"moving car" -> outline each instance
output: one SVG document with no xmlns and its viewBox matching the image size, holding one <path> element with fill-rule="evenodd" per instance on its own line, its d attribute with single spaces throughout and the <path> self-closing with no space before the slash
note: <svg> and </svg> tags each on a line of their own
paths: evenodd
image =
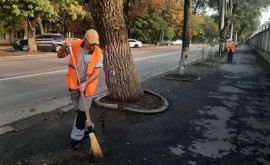
<svg viewBox="0 0 270 165">
<path fill-rule="evenodd" d="M 184 42 L 183 41 L 179 39 L 174 39 L 176 40 L 172 40 L 173 45 L 180 45 Z"/>
<path fill-rule="evenodd" d="M 162 41 L 157 42 L 156 46 L 157 44 L 157 46 L 164 45 L 168 45 L 166 46 L 173 45 L 173 43 L 169 40 L 164 40 Z"/>
<path fill-rule="evenodd" d="M 134 39 L 128 39 L 130 47 L 135 48 L 143 47 L 142 46 L 142 42 L 138 41 Z"/>
<path fill-rule="evenodd" d="M 52 50 L 57 52 L 62 46 L 65 41 L 65 37 L 64 36 L 60 34 L 50 33 L 43 33 L 45 34 L 37 35 L 36 37 L 36 41 L 37 49 L 40 50 Z M 28 39 L 24 40 L 15 41 L 13 44 L 13 48 L 17 50 L 26 51 L 30 50 L 29 49 L 28 43 Z"/>
</svg>

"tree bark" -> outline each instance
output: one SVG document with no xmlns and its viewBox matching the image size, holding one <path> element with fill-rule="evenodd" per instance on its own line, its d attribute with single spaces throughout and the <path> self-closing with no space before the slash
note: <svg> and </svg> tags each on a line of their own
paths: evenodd
<svg viewBox="0 0 270 165">
<path fill-rule="evenodd" d="M 123 13 L 123 0 L 91 0 L 91 6 L 90 4 L 91 13 L 95 23 L 96 28 L 100 36 L 100 45 L 104 52 L 104 70 L 106 78 L 106 84 L 108 89 L 109 97 L 114 100 L 125 102 L 130 101 L 135 101 L 143 96 L 143 91 L 136 74 L 135 66 L 129 45 L 127 33 L 126 29 L 126 25 Z"/>
<path fill-rule="evenodd" d="M 189 32 L 189 25 L 192 12 L 192 0 L 185 0 L 184 9 L 184 17 L 183 34 L 183 38 L 182 51 L 179 66 L 179 70 L 178 74 L 181 75 L 187 74 L 186 73 L 187 65 L 187 61 L 189 50 L 190 37 Z"/>
<path fill-rule="evenodd" d="M 28 25 L 27 18 L 26 18 L 23 20 L 24 24 L 24 39 L 28 39 Z"/>
<path fill-rule="evenodd" d="M 41 34 L 44 34 L 44 30 L 41 17 L 42 16 L 38 15 L 36 21 L 38 23 L 40 30 Z"/>
<path fill-rule="evenodd" d="M 235 9 L 237 4 L 236 2 L 233 6 L 233 0 L 230 0 L 229 3 L 229 7 L 226 11 L 224 24 L 224 28 L 220 31 L 220 38 L 223 43 L 227 42 L 226 41 L 228 32 L 232 22 L 231 20 L 232 20 L 233 8 Z"/>
<path fill-rule="evenodd" d="M 36 24 L 35 18 L 28 18 L 28 24 L 30 28 L 29 29 L 29 35 L 28 42 L 29 50 L 30 52 L 34 52 L 37 51 L 36 40 L 35 38 L 36 34 L 35 24 Z"/>
</svg>

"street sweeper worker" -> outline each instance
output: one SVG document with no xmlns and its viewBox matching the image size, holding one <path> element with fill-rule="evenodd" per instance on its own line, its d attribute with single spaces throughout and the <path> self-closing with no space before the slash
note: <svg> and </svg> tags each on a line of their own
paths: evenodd
<svg viewBox="0 0 270 165">
<path fill-rule="evenodd" d="M 103 64 L 103 51 L 96 45 L 99 44 L 99 36 L 96 30 L 90 29 L 85 34 L 83 40 L 73 40 L 70 38 L 66 38 L 65 42 L 61 48 L 57 53 L 58 58 L 63 58 L 70 55 L 70 60 L 68 66 L 68 72 L 66 76 L 66 82 L 69 87 L 70 96 L 77 114 L 76 115 L 75 121 L 71 132 L 72 146 L 73 149 L 79 149 L 83 147 L 81 141 L 84 137 L 86 135 L 94 129 L 94 125 L 90 119 L 90 121 L 86 119 L 85 109 L 81 92 L 83 92 L 85 97 L 86 107 L 89 109 L 91 106 L 93 96 L 95 92 L 97 86 L 98 80 Z M 79 80 L 78 80 L 74 64 L 71 55 L 72 51 L 75 60 L 78 72 Z M 80 81 L 81 85 L 77 82 Z M 70 47 L 72 50 L 71 52 Z"/>
<path fill-rule="evenodd" d="M 235 46 L 232 40 L 230 40 L 228 44 L 228 63 L 231 63 L 233 58 L 233 54 L 235 51 Z"/>
</svg>

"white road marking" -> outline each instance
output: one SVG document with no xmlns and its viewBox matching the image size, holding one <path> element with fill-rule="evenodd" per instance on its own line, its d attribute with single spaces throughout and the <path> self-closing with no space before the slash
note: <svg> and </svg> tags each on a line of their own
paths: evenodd
<svg viewBox="0 0 270 165">
<path fill-rule="evenodd" d="M 47 72 L 34 74 L 19 76 L 7 78 L 0 79 L 0 81 L 12 80 L 17 79 L 30 77 L 43 75 L 56 73 L 61 72 L 67 71 L 67 69 L 63 69 L 65 70 L 60 70 Z M 165 53 L 165 54 L 156 55 L 145 57 L 139 58 L 135 58 L 134 61 L 141 61 L 147 59 L 161 57 L 169 55 L 174 55 L 172 54 L 180 53 L 180 51 L 176 51 L 178 52 Z"/>
<path fill-rule="evenodd" d="M 40 73 L 27 75 L 21 76 L 19 76 L 7 78 L 0 79 L 0 81 L 10 80 L 22 78 L 31 77 L 36 76 L 49 74 L 61 72 L 67 71 L 67 69 L 62 70 L 55 71 Z"/>
<path fill-rule="evenodd" d="M 146 57 L 139 58 L 135 58 L 134 61 L 139 61 L 151 58 L 161 57 L 174 54 L 179 53 L 181 52 L 170 52 L 172 53 L 167 53 L 163 54 L 150 56 Z"/>
</svg>

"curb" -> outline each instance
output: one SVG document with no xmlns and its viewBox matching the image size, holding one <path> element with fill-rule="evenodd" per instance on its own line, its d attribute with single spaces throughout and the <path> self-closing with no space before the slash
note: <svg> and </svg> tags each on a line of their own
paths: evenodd
<svg viewBox="0 0 270 165">
<path fill-rule="evenodd" d="M 0 126 L 0 135 L 1 135 L 11 132 L 16 131 L 18 130 L 16 130 L 10 125 L 3 125 L 5 126 Z M 58 109 L 58 113 L 66 113 L 73 109 L 73 105 L 72 103 L 65 106 L 59 108 L 61 109 Z"/>
<path fill-rule="evenodd" d="M 196 79 L 192 80 L 185 79 L 179 80 L 178 80 L 174 78 L 166 77 L 166 75 L 161 76 L 161 78 L 169 80 L 180 81 L 188 82 L 192 82 L 201 80 L 201 78 L 202 77 L 191 74 L 185 74 L 187 75 L 196 77 Z"/>
<path fill-rule="evenodd" d="M 16 131 L 12 126 L 7 125 L 7 126 L 0 127 L 0 135 L 2 135 L 9 132 Z"/>
<path fill-rule="evenodd" d="M 169 106 L 169 102 L 162 96 L 154 92 L 148 90 L 144 90 L 144 92 L 149 93 L 158 97 L 162 99 L 164 103 L 162 107 L 157 109 L 149 110 L 141 109 L 129 108 L 125 108 L 122 110 L 133 111 L 131 112 L 147 113 L 159 113 L 165 111 Z M 100 99 L 108 95 L 103 95 L 99 97 L 94 100 L 95 104 L 101 107 L 112 109 L 117 109 L 118 107 L 118 105 L 116 104 L 112 104 L 104 103 L 100 102 Z"/>
</svg>

